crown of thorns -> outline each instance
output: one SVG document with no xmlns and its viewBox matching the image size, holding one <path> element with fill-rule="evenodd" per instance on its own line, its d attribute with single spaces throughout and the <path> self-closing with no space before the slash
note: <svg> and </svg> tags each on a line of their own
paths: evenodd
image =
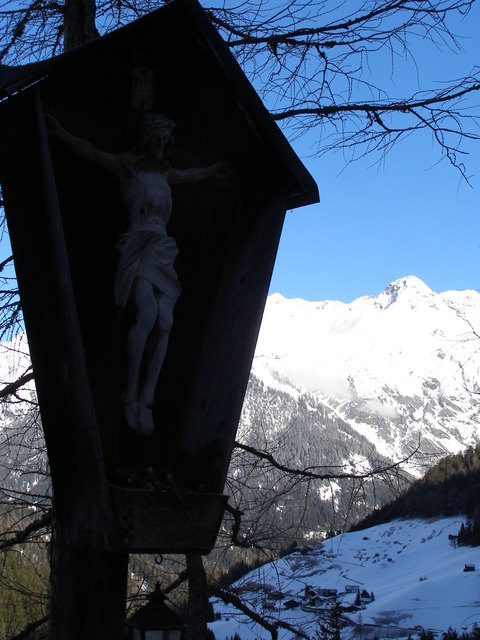
<svg viewBox="0 0 480 640">
<path fill-rule="evenodd" d="M 172 134 L 175 127 L 175 123 L 165 115 L 158 113 L 148 113 L 150 114 L 145 114 L 142 120 L 142 132 L 145 136 L 157 130 L 165 130 Z"/>
</svg>

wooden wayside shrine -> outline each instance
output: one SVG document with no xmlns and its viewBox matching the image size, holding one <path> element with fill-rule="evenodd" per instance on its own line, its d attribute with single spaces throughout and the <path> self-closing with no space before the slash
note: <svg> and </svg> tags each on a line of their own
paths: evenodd
<svg viewBox="0 0 480 640">
<path fill-rule="evenodd" d="M 122 557 L 120 573 L 125 570 L 125 554 L 136 552 L 208 553 L 214 545 L 227 499 L 222 493 L 286 210 L 318 201 L 318 190 L 196 0 L 173 0 L 142 19 L 58 58 L 22 67 L 0 67 L 0 177 L 51 469 L 58 529 L 64 546 L 77 552 L 75 575 L 91 552 L 101 558 Z M 151 372 L 165 334 L 169 342 L 158 374 Z M 147 326 L 147 343 L 137 336 Z M 137 376 L 138 352 L 142 353 Z M 145 390 L 153 385 L 153 397 Z"/>
</svg>

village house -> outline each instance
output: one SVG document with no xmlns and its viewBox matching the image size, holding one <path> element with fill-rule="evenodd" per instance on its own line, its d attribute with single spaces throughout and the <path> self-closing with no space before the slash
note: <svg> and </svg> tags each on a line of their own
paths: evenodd
<svg viewBox="0 0 480 640">
<path fill-rule="evenodd" d="M 318 596 L 326 597 L 328 598 L 333 597 L 337 597 L 338 593 L 338 589 L 326 588 L 319 588 L 317 591 Z"/>
<path fill-rule="evenodd" d="M 346 585 L 345 586 L 345 593 L 358 593 L 360 590 L 360 585 L 348 584 Z"/>
</svg>

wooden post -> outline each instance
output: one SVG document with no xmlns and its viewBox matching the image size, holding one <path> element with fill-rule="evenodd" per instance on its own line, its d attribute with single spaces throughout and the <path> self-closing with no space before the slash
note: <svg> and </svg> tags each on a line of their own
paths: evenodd
<svg viewBox="0 0 480 640">
<path fill-rule="evenodd" d="M 125 632 L 128 554 L 116 554 L 101 550 L 77 548 L 66 543 L 62 537 L 62 533 L 54 519 L 54 528 L 51 545 L 51 599 L 50 603 L 49 640 L 123 640 Z"/>
<path fill-rule="evenodd" d="M 208 630 L 207 625 L 210 607 L 209 602 L 206 576 L 201 555 L 195 554 L 186 554 L 186 558 L 188 578 L 188 615 L 187 640 L 207 640 L 208 636 Z"/>
<path fill-rule="evenodd" d="M 15 131 L 6 129 L 2 133 L 6 152 L 2 159 L 1 173 L 5 176 L 4 195 L 9 211 L 9 228 L 15 259 L 27 328 L 52 476 L 55 507 L 54 533 L 51 545 L 52 570 L 51 639 L 59 640 L 120 640 L 124 633 L 128 553 L 108 553 L 115 535 L 108 485 L 94 404 L 92 398 L 75 301 L 72 289 L 68 257 L 66 253 L 40 93 L 38 87 L 23 92 L 11 100 L 10 109 L 14 109 L 25 126 Z M 22 173 L 14 173 L 19 165 Z"/>
<path fill-rule="evenodd" d="M 48 141 L 40 93 L 35 90 L 35 101 L 47 215 L 54 253 L 53 260 L 59 280 L 60 302 L 65 320 L 66 358 L 69 365 L 75 365 L 65 381 L 65 393 L 77 418 L 74 423 L 67 421 L 63 428 L 70 431 L 70 441 L 74 446 L 77 471 L 72 480 L 82 492 L 83 505 L 77 504 L 68 507 L 68 490 L 57 481 L 54 509 L 58 507 L 58 513 L 53 522 L 51 561 L 51 579 L 50 636 L 52 640 L 119 640 L 124 635 L 125 623 L 128 553 L 115 554 L 105 550 L 106 542 L 111 540 L 112 524 L 108 486 L 93 402 L 89 389 L 88 377 L 63 237 L 61 219 L 48 147 Z M 58 432 L 54 435 L 57 445 L 61 441 Z M 89 516 L 96 519 L 90 523 L 85 521 Z M 77 464 L 83 462 L 83 471 Z M 62 484 L 67 478 L 62 474 Z M 44 425 L 47 433 L 49 425 Z"/>
</svg>

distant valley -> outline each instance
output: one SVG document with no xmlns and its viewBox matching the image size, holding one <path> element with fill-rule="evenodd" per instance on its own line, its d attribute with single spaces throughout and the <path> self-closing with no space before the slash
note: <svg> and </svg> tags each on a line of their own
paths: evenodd
<svg viewBox="0 0 480 640">
<path fill-rule="evenodd" d="M 234 592 L 265 621 L 272 623 L 280 620 L 299 630 L 309 638 L 321 637 L 321 625 L 328 623 L 328 613 L 337 601 L 341 608 L 341 637 L 345 640 L 356 638 L 417 638 L 424 629 L 439 636 L 450 627 L 459 631 L 470 630 L 475 623 L 480 624 L 480 547 L 455 547 L 449 536 L 455 536 L 464 520 L 460 517 L 397 520 L 362 531 L 343 534 L 325 541 L 319 549 L 300 550 L 272 563 L 265 565 L 246 575 L 234 585 Z M 220 619 L 210 625 L 217 640 L 234 637 L 235 632 L 242 640 L 271 639 L 270 632 L 218 598 L 214 603 L 214 608 Z M 278 640 L 290 640 L 295 637 L 290 630 L 278 627 Z M 474 567 L 472 571 L 465 571 L 466 564 Z"/>
<path fill-rule="evenodd" d="M 230 586 L 231 599 L 225 598 L 222 590 L 217 590 L 214 604 L 218 619 L 211 626 L 217 640 L 238 636 L 243 640 L 271 637 L 268 625 L 276 629 L 279 640 L 291 640 L 298 637 L 327 640 L 402 638 L 457 640 L 460 634 L 468 633 L 471 640 L 477 639 L 480 631 L 480 497 L 478 490 L 480 479 L 480 445 L 459 454 L 451 454 L 443 458 L 393 502 L 373 512 L 352 531 L 334 536 L 318 544 L 301 545 L 280 559 L 265 563 Z M 255 617 L 236 605 L 235 597 L 260 617 Z"/>
</svg>

